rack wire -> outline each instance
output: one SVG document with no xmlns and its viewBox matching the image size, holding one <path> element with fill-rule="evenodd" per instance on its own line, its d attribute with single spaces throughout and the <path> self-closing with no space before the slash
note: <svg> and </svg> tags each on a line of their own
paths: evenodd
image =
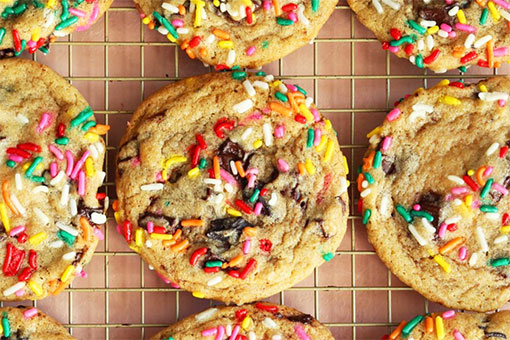
<svg viewBox="0 0 510 340">
<path fill-rule="evenodd" d="M 283 59 L 264 67 L 281 79 L 291 80 L 310 90 L 323 113 L 331 119 L 338 134 L 342 150 L 349 160 L 351 183 L 366 146 L 365 134 L 378 124 L 396 99 L 419 86 L 427 87 L 446 77 L 459 78 L 458 71 L 440 75 L 417 69 L 381 50 L 375 38 L 359 24 L 344 0 L 340 0 L 332 17 L 319 36 L 310 45 Z M 115 127 L 106 135 L 107 151 L 105 193 L 115 199 L 114 164 L 117 144 L 132 111 L 147 95 L 163 85 L 191 74 L 211 71 L 196 61 L 192 62 L 173 44 L 158 37 L 157 33 L 148 31 L 140 21 L 134 5 L 126 0 L 117 0 L 114 5 L 92 29 L 92 33 L 78 33 L 55 42 L 49 57 L 38 54 L 29 57 L 53 67 L 80 90 L 91 104 L 98 120 Z M 63 323 L 77 339 L 147 339 L 163 327 L 215 303 L 211 301 L 194 299 L 187 293 L 160 283 L 139 257 L 125 246 L 117 234 L 111 211 L 104 238 L 87 269 L 90 279 L 86 281 L 78 279 L 60 296 L 30 303 L 43 309 Z M 352 185 L 350 191 L 351 202 L 347 233 L 333 260 L 319 268 L 304 282 L 273 297 L 270 301 L 291 305 L 313 315 L 329 327 L 337 339 L 379 339 L 401 320 L 417 313 L 441 310 L 440 306 L 426 300 L 401 283 L 383 266 L 366 240 L 366 234 L 355 206 L 359 197 Z M 461 77 L 468 80 L 484 78 L 493 72 L 476 69 L 476 74 L 470 70 Z M 157 66 L 148 51 L 157 48 Z M 103 74 L 95 74 L 89 69 L 99 67 Z M 499 73 L 508 73 L 508 67 L 504 66 Z M 133 69 L 138 62 L 140 67 L 136 73 Z"/>
</svg>

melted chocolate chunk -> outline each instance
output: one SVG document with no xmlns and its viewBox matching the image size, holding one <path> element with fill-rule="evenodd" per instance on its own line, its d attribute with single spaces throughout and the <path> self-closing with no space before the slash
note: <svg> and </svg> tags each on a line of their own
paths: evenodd
<svg viewBox="0 0 510 340">
<path fill-rule="evenodd" d="M 473 0 L 465 0 L 457 1 L 449 5 L 445 5 L 445 2 L 441 0 L 434 0 L 426 4 L 421 0 L 413 0 L 413 8 L 415 15 L 426 20 L 431 20 L 435 21 L 437 25 L 445 23 L 451 26 L 454 26 L 456 22 L 456 16 L 449 16 L 448 13 L 453 7 L 458 6 L 462 9 L 464 9 L 470 6 Z"/>
<path fill-rule="evenodd" d="M 94 212 L 99 214 L 103 214 L 103 209 L 101 208 L 94 208 L 86 206 L 82 198 L 78 202 L 77 206 L 78 214 L 82 216 L 85 216 L 89 221 L 90 222 L 92 226 L 93 224 L 91 220 L 91 216 Z"/>
<path fill-rule="evenodd" d="M 297 322 L 305 324 L 309 324 L 313 323 L 314 319 L 311 315 L 307 314 L 301 314 L 299 315 L 285 316 L 285 318 L 292 322 Z"/>
<path fill-rule="evenodd" d="M 27 340 L 31 339 L 27 336 L 24 336 L 21 331 L 22 330 L 17 330 L 16 333 L 10 333 L 12 334 L 8 337 L 2 336 L 1 339 L 4 340 Z"/>
<path fill-rule="evenodd" d="M 245 156 L 245 152 L 240 145 L 234 142 L 227 138 L 218 148 L 218 153 L 221 167 L 230 172 L 230 161 L 243 161 Z"/>
<path fill-rule="evenodd" d="M 344 200 L 343 200 L 341 196 L 335 196 L 335 197 L 342 207 L 342 213 L 345 214 L 346 210 L 346 204 Z"/>
<path fill-rule="evenodd" d="M 175 233 L 176 229 L 178 223 L 176 218 L 167 216 L 162 214 L 158 214 L 151 212 L 147 211 L 138 217 L 138 226 L 147 229 L 147 222 L 152 221 L 155 226 L 161 226 L 165 228 L 167 232 L 170 232 L 171 234 Z"/>
<path fill-rule="evenodd" d="M 262 214 L 266 216 L 271 216 L 271 209 L 267 201 L 263 197 L 259 197 L 258 201 L 263 205 L 263 207 L 261 211 Z"/>
<path fill-rule="evenodd" d="M 4 50 L 0 50 L 0 59 L 13 57 L 14 55 L 14 49 L 2 49 Z"/>
<path fill-rule="evenodd" d="M 440 211 L 442 203 L 442 196 L 436 192 L 430 191 L 420 196 L 417 202 L 421 207 L 421 209 L 429 213 L 434 217 L 434 221 L 432 222 L 434 226 L 438 226 Z"/>
<path fill-rule="evenodd" d="M 494 337 L 492 338 L 498 338 L 507 339 L 507 338 L 506 334 L 499 332 L 485 332 L 485 336 L 488 338 Z"/>
<path fill-rule="evenodd" d="M 328 232 L 324 229 L 324 220 L 322 219 L 315 219 L 311 221 L 314 222 L 316 222 L 320 230 L 323 237 L 323 238 L 328 239 L 330 238 L 330 236 Z M 308 224 L 309 221 L 308 220 L 306 224 Z"/>
<path fill-rule="evenodd" d="M 76 266 L 82 259 L 84 254 L 88 249 L 88 247 L 86 245 L 84 248 L 76 253 L 74 261 L 72 263 L 73 266 Z"/>
<path fill-rule="evenodd" d="M 390 175 L 395 173 L 396 172 L 396 168 L 394 162 L 387 157 L 388 156 L 383 156 L 382 161 L 382 165 L 381 163 L 382 169 L 386 175 Z"/>
<path fill-rule="evenodd" d="M 233 217 L 231 218 L 217 219 L 210 222 L 210 227 L 206 234 L 207 237 L 212 240 L 217 247 L 220 252 L 230 249 L 234 245 L 238 244 L 240 236 L 242 232 L 245 227 L 250 227 L 254 226 L 242 218 L 238 217 Z"/>
</svg>

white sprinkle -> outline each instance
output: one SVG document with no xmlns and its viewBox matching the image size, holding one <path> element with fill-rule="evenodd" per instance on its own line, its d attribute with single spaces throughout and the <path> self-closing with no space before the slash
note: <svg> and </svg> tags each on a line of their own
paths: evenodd
<svg viewBox="0 0 510 340">
<path fill-rule="evenodd" d="M 467 37 L 464 43 L 464 47 L 468 49 L 472 47 L 472 45 L 474 42 L 476 38 L 474 34 L 472 33 L 470 33 Z"/>
<path fill-rule="evenodd" d="M 507 93 L 499 92 L 480 92 L 478 95 L 481 100 L 490 102 L 502 100 L 507 101 L 509 96 Z"/>
<path fill-rule="evenodd" d="M 424 228 L 425 228 L 426 231 L 432 234 L 436 232 L 436 230 L 433 226 L 426 218 L 422 218 L 421 220 Z"/>
<path fill-rule="evenodd" d="M 189 29 L 187 28 L 182 27 L 177 29 L 177 33 L 181 35 L 181 34 L 185 34 L 184 35 L 189 33 Z"/>
<path fill-rule="evenodd" d="M 10 195 L 10 198 L 12 202 L 15 207 L 20 213 L 23 216 L 27 215 L 26 214 L 26 210 L 21 204 L 18 199 L 15 195 L 14 193 Z"/>
<path fill-rule="evenodd" d="M 152 246 L 152 242 L 150 240 L 146 240 L 145 244 L 147 248 L 151 248 Z"/>
<path fill-rule="evenodd" d="M 74 198 L 70 198 L 69 202 L 70 212 L 71 216 L 73 217 L 77 215 L 77 204 L 75 199 Z"/>
<path fill-rule="evenodd" d="M 510 21 L 510 13 L 505 10 L 501 8 L 500 7 L 499 11 L 501 15 L 505 20 Z"/>
<path fill-rule="evenodd" d="M 224 186 L 225 190 L 229 193 L 233 193 L 234 192 L 234 188 L 233 187 L 230 183 L 226 183 Z"/>
<path fill-rule="evenodd" d="M 391 209 L 390 200 L 389 196 L 385 194 L 385 195 L 382 196 L 379 208 L 379 210 L 381 214 L 384 218 L 389 218 L 389 217 L 391 214 Z"/>
<path fill-rule="evenodd" d="M 400 4 L 395 2 L 396 1 L 390 0 L 381 0 L 383 3 L 395 10 L 399 10 L 401 6 Z"/>
<path fill-rule="evenodd" d="M 427 47 L 430 51 L 431 50 L 433 49 L 435 44 L 434 41 L 433 37 L 432 35 L 428 35 L 426 38 Z"/>
<path fill-rule="evenodd" d="M 89 147 L 89 149 L 91 156 L 93 159 L 97 159 L 99 155 L 97 149 L 94 144 L 91 144 Z"/>
<path fill-rule="evenodd" d="M 159 33 L 166 36 L 169 32 L 163 25 L 162 25 L 158 27 L 157 30 Z"/>
<path fill-rule="evenodd" d="M 32 193 L 36 194 L 39 193 L 48 193 L 49 189 L 47 186 L 43 185 L 40 185 L 33 188 Z"/>
<path fill-rule="evenodd" d="M 148 269 L 152 271 L 154 270 L 154 267 L 152 265 L 148 265 Z"/>
<path fill-rule="evenodd" d="M 21 174 L 17 173 L 15 175 L 15 185 L 17 190 L 19 191 L 23 190 L 23 186 Z"/>
<path fill-rule="evenodd" d="M 4 290 L 3 292 L 4 296 L 8 296 L 15 293 L 20 290 L 24 288 L 27 282 L 21 281 Z"/>
<path fill-rule="evenodd" d="M 416 57 L 413 55 L 412 54 L 409 58 L 409 62 L 414 65 L 415 65 L 415 61 Z"/>
<path fill-rule="evenodd" d="M 348 187 L 347 185 L 347 181 L 345 177 L 341 177 L 340 180 L 339 195 L 340 195 L 346 192 Z"/>
<path fill-rule="evenodd" d="M 440 29 L 437 34 L 439 36 L 443 38 L 448 38 L 449 35 L 448 32 L 444 31 L 445 30 Z"/>
<path fill-rule="evenodd" d="M 62 259 L 66 261 L 73 261 L 75 259 L 76 253 L 77 252 L 72 251 L 67 253 L 62 256 Z"/>
<path fill-rule="evenodd" d="M 417 47 L 419 51 L 423 51 L 425 47 L 425 43 L 423 38 L 420 38 L 417 43 Z"/>
<path fill-rule="evenodd" d="M 363 189 L 364 187 L 364 189 L 367 188 L 369 186 L 368 181 L 364 180 L 363 180 L 361 185 Z"/>
<path fill-rule="evenodd" d="M 384 12 L 384 10 L 382 6 L 379 1 L 380 0 L 372 0 L 372 3 L 374 7 L 379 14 L 383 14 Z"/>
<path fill-rule="evenodd" d="M 64 206 L 67 205 L 69 198 L 70 185 L 66 183 L 63 187 L 62 190 L 61 194 L 60 205 Z"/>
<path fill-rule="evenodd" d="M 454 16 L 456 15 L 460 8 L 457 6 L 454 7 L 448 11 L 448 15 L 450 16 Z"/>
<path fill-rule="evenodd" d="M 213 189 L 215 193 L 216 192 L 217 193 L 222 192 L 223 189 L 222 188 L 221 184 L 217 185 L 214 185 Z"/>
<path fill-rule="evenodd" d="M 219 194 L 213 197 L 213 199 L 214 203 L 218 205 L 218 204 L 222 203 L 224 198 L 224 194 L 222 193 Z"/>
<path fill-rule="evenodd" d="M 457 176 L 453 175 L 449 175 L 448 177 L 447 175 L 448 180 L 449 180 L 455 183 L 460 185 L 464 185 L 465 183 L 463 179 Z"/>
<path fill-rule="evenodd" d="M 252 127 L 248 127 L 243 133 L 241 136 L 241 138 L 243 141 L 247 139 L 251 133 L 252 133 L 253 129 Z"/>
<path fill-rule="evenodd" d="M 419 103 L 412 106 L 413 110 L 418 111 L 424 111 L 427 113 L 431 113 L 434 111 L 434 107 L 430 105 L 421 103 Z"/>
<path fill-rule="evenodd" d="M 216 37 L 215 38 L 214 34 L 210 34 L 206 39 L 205 41 L 207 44 L 211 44 L 215 41 Z"/>
<path fill-rule="evenodd" d="M 492 37 L 491 35 L 487 35 L 477 40 L 474 44 L 474 48 L 479 48 L 483 46 L 492 39 Z"/>
<path fill-rule="evenodd" d="M 288 88 L 282 83 L 280 83 L 279 87 L 279 91 L 283 93 L 283 94 L 287 94 L 288 92 Z"/>
<path fill-rule="evenodd" d="M 264 77 L 264 79 L 267 83 L 268 82 L 272 82 L 274 80 L 274 76 L 271 74 L 267 75 Z"/>
<path fill-rule="evenodd" d="M 486 156 L 489 156 L 493 154 L 499 147 L 499 143 L 496 142 L 494 143 L 488 148 L 486 152 Z"/>
<path fill-rule="evenodd" d="M 201 322 L 205 322 L 211 319 L 215 316 L 218 311 L 218 309 L 216 308 L 210 308 L 200 313 L 195 315 L 195 317 L 196 321 Z"/>
<path fill-rule="evenodd" d="M 141 187 L 141 190 L 146 191 L 155 191 L 162 190 L 164 186 L 164 184 L 162 183 L 153 183 L 149 184 L 143 185 Z"/>
<path fill-rule="evenodd" d="M 48 224 L 50 220 L 49 219 L 39 208 L 36 207 L 32 209 L 34 212 L 41 221 L 42 224 L 44 225 Z"/>
<path fill-rule="evenodd" d="M 500 214 L 496 212 L 492 212 L 494 213 L 485 213 L 484 216 L 486 218 L 490 220 L 496 221 L 494 220 L 499 220 Z"/>
<path fill-rule="evenodd" d="M 277 329 L 278 327 L 278 325 L 271 319 L 266 317 L 262 322 L 263 325 L 268 328 L 273 329 Z"/>
<path fill-rule="evenodd" d="M 452 204 L 455 206 L 459 206 L 462 205 L 462 201 L 460 199 L 456 198 L 457 199 L 454 199 Z"/>
<path fill-rule="evenodd" d="M 275 193 L 273 192 L 271 195 L 271 197 L 269 201 L 268 202 L 268 203 L 270 206 L 274 206 L 275 205 L 277 201 L 277 197 Z"/>
<path fill-rule="evenodd" d="M 62 31 L 54 31 L 53 34 L 58 37 L 64 37 L 70 34 L 68 33 L 70 32 Z"/>
<path fill-rule="evenodd" d="M 236 169 L 235 162 L 232 160 L 230 160 L 229 166 L 230 164 L 231 171 L 234 176 L 237 176 L 238 174 L 237 167 Z"/>
<path fill-rule="evenodd" d="M 279 334 L 272 336 L 271 340 L 282 340 L 282 336 Z"/>
<path fill-rule="evenodd" d="M 502 235 L 500 236 L 495 239 L 494 240 L 494 244 L 498 244 L 507 242 L 508 240 L 508 236 L 506 235 Z"/>
<path fill-rule="evenodd" d="M 255 82 L 254 80 L 253 86 L 259 88 L 266 90 L 269 89 L 269 84 L 265 82 L 257 80 Z"/>
<path fill-rule="evenodd" d="M 99 142 L 97 142 L 94 144 L 99 153 L 103 153 L 105 151 L 103 143 Z"/>
<path fill-rule="evenodd" d="M 230 67 L 231 66 L 234 64 L 236 57 L 236 53 L 233 49 L 229 51 L 226 63 L 226 65 Z"/>
<path fill-rule="evenodd" d="M 476 230 L 476 235 L 482 251 L 486 253 L 489 249 L 484 233 L 481 227 L 477 227 Z"/>
<path fill-rule="evenodd" d="M 313 104 L 314 100 L 312 97 L 307 97 L 305 100 L 305 104 L 308 108 Z"/>
<path fill-rule="evenodd" d="M 56 225 L 58 228 L 74 236 L 78 236 L 79 233 L 77 229 L 73 227 L 69 226 L 66 225 L 60 222 L 57 222 Z"/>
<path fill-rule="evenodd" d="M 458 223 L 461 219 L 461 216 L 457 215 L 450 217 L 445 220 L 445 223 L 448 224 Z"/>
<path fill-rule="evenodd" d="M 234 111 L 235 111 L 239 114 L 245 113 L 246 112 L 252 108 L 254 103 L 253 102 L 251 99 L 247 99 L 238 103 L 233 106 Z"/>
<path fill-rule="evenodd" d="M 221 276 L 218 276 L 214 277 L 207 282 L 207 285 L 210 286 L 214 286 L 221 282 L 222 281 L 222 277 Z"/>
<path fill-rule="evenodd" d="M 248 336 L 249 340 L 256 340 L 256 336 L 254 332 L 252 331 L 251 330 L 248 334 Z"/>
<path fill-rule="evenodd" d="M 102 224 L 106 223 L 107 219 L 106 215 L 100 213 L 94 212 L 91 215 L 91 221 L 95 224 Z"/>
<path fill-rule="evenodd" d="M 273 139 L 272 128 L 270 123 L 264 123 L 263 126 L 264 142 L 266 146 L 272 146 L 273 144 Z"/>
<path fill-rule="evenodd" d="M 29 121 L 27 117 L 22 114 L 17 114 L 16 119 L 22 124 L 27 124 Z"/>
<path fill-rule="evenodd" d="M 220 179 L 210 178 L 204 178 L 203 181 L 205 184 L 214 185 L 220 185 L 222 183 Z"/>
<path fill-rule="evenodd" d="M 409 224 L 408 227 L 409 230 L 414 237 L 421 246 L 425 246 L 427 243 L 427 241 L 423 238 L 412 224 Z"/>
<path fill-rule="evenodd" d="M 57 184 L 64 178 L 65 174 L 63 170 L 60 170 L 58 174 L 51 180 L 50 181 L 50 185 L 55 186 Z"/>
<path fill-rule="evenodd" d="M 469 266 L 473 267 L 477 262 L 478 258 L 478 253 L 473 253 L 470 258 L 468 262 Z"/>
<path fill-rule="evenodd" d="M 242 83 L 246 91 L 250 97 L 252 97 L 256 95 L 256 92 L 253 86 L 249 80 L 247 79 L 242 82 L 244 83 Z"/>
<path fill-rule="evenodd" d="M 227 324 L 225 328 L 225 332 L 227 336 L 230 336 L 232 333 L 232 326 L 231 324 Z"/>
<path fill-rule="evenodd" d="M 434 73 L 438 74 L 445 73 L 448 71 L 446 68 L 441 69 L 434 70 L 433 69 Z"/>
<path fill-rule="evenodd" d="M 179 11 L 177 7 L 167 2 L 163 2 L 161 5 L 162 8 L 174 14 L 178 13 Z"/>
<path fill-rule="evenodd" d="M 304 26 L 309 26 L 309 22 L 310 23 L 308 19 L 304 14 L 304 12 L 305 8 L 303 4 L 300 4 L 297 9 L 298 19 Z"/>
<path fill-rule="evenodd" d="M 82 264 L 77 264 L 76 267 L 75 272 L 74 270 L 75 274 L 78 274 L 82 272 L 83 270 Z"/>
<path fill-rule="evenodd" d="M 360 193 L 360 195 L 363 199 L 364 198 L 370 194 L 371 193 L 371 189 L 369 188 L 364 190 Z"/>
<path fill-rule="evenodd" d="M 426 20 L 422 19 L 420 22 L 420 26 L 422 26 L 426 28 L 432 27 L 436 25 L 436 21 L 430 20 Z"/>
<path fill-rule="evenodd" d="M 50 248 L 61 248 L 64 244 L 65 243 L 61 240 L 58 240 L 51 242 L 49 245 Z"/>
</svg>

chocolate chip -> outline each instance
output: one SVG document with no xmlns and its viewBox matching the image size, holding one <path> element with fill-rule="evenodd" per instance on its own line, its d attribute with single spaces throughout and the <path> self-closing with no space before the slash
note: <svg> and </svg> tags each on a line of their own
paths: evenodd
<svg viewBox="0 0 510 340">
<path fill-rule="evenodd" d="M 238 217 L 230 217 L 232 218 L 217 219 L 210 222 L 210 227 L 206 234 L 207 237 L 215 242 L 214 243 L 217 248 L 217 251 L 222 252 L 229 249 L 234 245 L 238 244 L 240 237 L 242 232 L 245 227 L 250 227 L 254 226 L 242 218 Z"/>
<path fill-rule="evenodd" d="M 2 49 L 4 50 L 0 50 L 0 59 L 13 57 L 14 55 L 14 49 Z"/>
<path fill-rule="evenodd" d="M 439 218 L 442 201 L 442 196 L 436 192 L 430 191 L 421 195 L 417 201 L 417 202 L 421 207 L 422 210 L 427 212 L 434 217 L 433 224 L 438 227 L 439 222 Z"/>
<path fill-rule="evenodd" d="M 152 212 L 147 211 L 138 217 L 138 226 L 147 229 L 147 222 L 152 221 L 155 226 L 161 226 L 165 228 L 168 233 L 174 234 L 177 228 L 177 218 L 171 217 L 161 214 L 157 214 Z"/>
<path fill-rule="evenodd" d="M 218 153 L 221 167 L 230 172 L 230 161 L 243 161 L 245 156 L 245 152 L 240 145 L 234 142 L 227 138 L 218 148 Z"/>
<path fill-rule="evenodd" d="M 93 224 L 91 221 L 91 216 L 94 212 L 99 214 L 103 214 L 103 209 L 99 208 L 94 208 L 86 206 L 82 198 L 78 202 L 77 206 L 78 214 L 82 216 L 85 216 L 89 221 L 89 223 Z"/>
<path fill-rule="evenodd" d="M 317 224 L 322 235 L 324 239 L 329 239 L 330 237 L 329 233 L 324 229 L 324 220 L 322 219 L 315 219 L 311 221 L 316 223 L 318 223 Z M 305 224 L 308 224 L 308 220 L 307 223 Z"/>
<path fill-rule="evenodd" d="M 497 338 L 507 339 L 507 338 L 506 334 L 499 332 L 485 332 L 485 337 L 490 338 L 492 337 Z"/>
<path fill-rule="evenodd" d="M 73 266 L 76 266 L 82 259 L 85 252 L 87 252 L 88 248 L 87 246 L 84 246 L 84 248 L 76 253 L 74 261 L 72 263 Z"/>
<path fill-rule="evenodd" d="M 395 173 L 396 172 L 396 168 L 394 163 L 389 157 L 385 155 L 382 159 L 382 165 L 381 163 L 382 169 L 386 175 L 390 175 Z"/>
<path fill-rule="evenodd" d="M 314 319 L 311 315 L 307 314 L 301 314 L 299 315 L 285 316 L 289 321 L 293 322 L 297 322 L 305 324 L 309 324 L 313 323 Z"/>
</svg>

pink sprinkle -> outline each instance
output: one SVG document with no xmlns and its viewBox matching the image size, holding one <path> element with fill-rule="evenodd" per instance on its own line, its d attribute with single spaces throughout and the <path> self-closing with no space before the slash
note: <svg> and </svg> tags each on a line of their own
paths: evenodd
<svg viewBox="0 0 510 340">
<path fill-rule="evenodd" d="M 504 8 L 505 9 L 510 9 L 510 3 L 507 2 L 503 0 L 492 0 L 494 3 Z"/>
<path fill-rule="evenodd" d="M 270 11 L 272 7 L 272 2 L 270 1 L 265 0 L 267 1 L 263 1 L 263 7 L 265 11 Z"/>
<path fill-rule="evenodd" d="M 94 234 L 99 240 L 103 240 L 104 238 L 104 234 L 100 228 L 94 228 Z"/>
<path fill-rule="evenodd" d="M 284 160 L 279 158 L 277 162 L 278 168 L 281 172 L 287 172 L 289 171 L 289 167 L 288 163 Z"/>
<path fill-rule="evenodd" d="M 215 340 L 222 340 L 225 334 L 225 330 L 224 326 L 221 325 L 217 327 L 217 332 Z"/>
<path fill-rule="evenodd" d="M 163 275 L 156 271 L 157 276 L 167 284 L 171 284 L 171 281 L 163 276 Z"/>
<path fill-rule="evenodd" d="M 297 14 L 293 12 L 290 12 L 288 15 L 288 17 L 291 21 L 295 23 L 296 22 L 298 21 Z"/>
<path fill-rule="evenodd" d="M 467 193 L 467 191 L 468 191 L 466 187 L 455 187 L 451 189 L 452 194 L 457 195 L 461 195 Z"/>
<path fill-rule="evenodd" d="M 256 111 L 250 115 L 245 118 L 248 120 L 260 120 L 262 117 L 261 113 L 258 111 Z"/>
<path fill-rule="evenodd" d="M 451 319 L 455 317 L 455 311 L 453 310 L 449 310 L 442 313 L 442 318 L 446 320 L 449 319 Z"/>
<path fill-rule="evenodd" d="M 461 332 L 456 329 L 455 329 L 453 333 L 454 336 L 456 340 L 465 340 L 465 338 L 461 333 Z M 495 2 L 496 2 L 496 0 L 492 0 Z"/>
<path fill-rule="evenodd" d="M 401 113 L 400 109 L 396 108 L 395 108 L 389 112 L 386 117 L 387 120 L 390 121 L 390 122 L 395 120 L 398 119 Z"/>
<path fill-rule="evenodd" d="M 156 181 L 159 182 L 164 182 L 164 179 L 163 179 L 161 171 L 157 173 L 156 176 Z"/>
<path fill-rule="evenodd" d="M 506 105 L 506 101 L 502 99 L 500 99 L 499 101 L 498 99 L 498 104 L 500 107 L 504 107 Z"/>
<path fill-rule="evenodd" d="M 509 191 L 502 185 L 496 182 L 494 182 L 492 186 L 492 188 L 496 190 L 505 196 L 507 195 Z"/>
<path fill-rule="evenodd" d="M 145 18 L 146 16 L 144 13 L 140 12 L 139 14 L 141 19 Z"/>
<path fill-rule="evenodd" d="M 21 156 L 13 154 L 10 154 L 9 157 L 9 159 L 17 163 L 21 162 L 22 160 L 23 162 L 23 158 Z"/>
<path fill-rule="evenodd" d="M 86 279 L 88 278 L 88 274 L 84 271 L 82 270 L 79 274 L 82 278 Z"/>
<path fill-rule="evenodd" d="M 17 235 L 24 231 L 25 231 L 25 226 L 21 225 L 11 229 L 11 230 L 8 235 L 12 237 Z"/>
<path fill-rule="evenodd" d="M 285 133 L 285 129 L 284 125 L 280 125 L 276 127 L 274 133 L 276 138 L 281 138 L 283 137 Z"/>
<path fill-rule="evenodd" d="M 297 92 L 298 90 L 296 86 L 291 84 L 285 84 L 288 89 L 292 92 Z"/>
<path fill-rule="evenodd" d="M 95 21 L 96 21 L 99 15 L 99 7 L 97 2 L 96 2 L 92 12 L 89 20 L 89 24 L 91 24 Z"/>
<path fill-rule="evenodd" d="M 508 55 L 509 51 L 508 47 L 498 47 L 500 48 L 495 48 L 493 52 L 495 58 L 496 57 L 500 57 Z"/>
<path fill-rule="evenodd" d="M 392 143 L 392 137 L 386 136 L 383 141 L 381 149 L 383 150 L 381 151 L 386 151 L 391 147 Z"/>
<path fill-rule="evenodd" d="M 258 168 L 251 168 L 249 169 L 245 172 L 247 176 L 248 175 L 258 175 L 259 172 Z"/>
<path fill-rule="evenodd" d="M 85 31 L 89 29 L 91 25 L 82 25 L 84 26 L 80 26 L 76 27 L 76 31 L 81 32 L 81 31 Z"/>
<path fill-rule="evenodd" d="M 256 203 L 254 210 L 254 214 L 257 216 L 260 215 L 261 211 L 263 207 L 262 203 L 258 202 L 257 201 L 257 205 Z"/>
<path fill-rule="evenodd" d="M 180 287 L 177 283 L 171 282 L 169 283 L 171 287 L 176 289 L 180 289 Z"/>
<path fill-rule="evenodd" d="M 466 24 L 456 23 L 455 26 L 455 28 L 459 30 L 468 32 L 473 33 L 477 31 L 476 27 Z"/>
<path fill-rule="evenodd" d="M 225 169 L 220 168 L 220 176 L 226 181 L 230 184 L 234 186 L 237 186 L 237 182 L 231 174 L 224 170 Z"/>
<path fill-rule="evenodd" d="M 132 162 L 131 164 L 134 168 L 135 167 L 141 163 L 140 159 L 139 157 L 135 157 Z"/>
<path fill-rule="evenodd" d="M 25 319 L 29 319 L 33 317 L 38 314 L 38 310 L 35 308 L 30 308 L 25 311 L 24 314 Z"/>
<path fill-rule="evenodd" d="M 316 122 L 320 121 L 320 115 L 317 109 L 313 108 L 310 109 L 310 110 L 314 118 L 315 123 Z"/>
<path fill-rule="evenodd" d="M 122 234 L 121 230 L 121 226 L 122 225 L 118 224 L 117 223 L 116 230 L 119 234 Z"/>
<path fill-rule="evenodd" d="M 256 177 L 257 176 L 251 175 L 247 176 L 248 178 L 248 182 L 247 187 L 249 188 L 253 188 L 255 183 Z"/>
<path fill-rule="evenodd" d="M 492 166 L 488 166 L 484 172 L 483 175 L 485 176 L 489 176 L 491 175 L 493 171 L 493 167 Z"/>
<path fill-rule="evenodd" d="M 309 336 L 308 335 L 304 329 L 301 325 L 296 325 L 294 328 L 296 334 L 300 340 L 311 340 L 311 337 Z"/>
<path fill-rule="evenodd" d="M 246 51 L 246 55 L 251 56 L 255 53 L 256 49 L 256 47 L 254 46 L 250 46 Z"/>
<path fill-rule="evenodd" d="M 481 201 L 479 200 L 474 200 L 472 204 L 472 208 L 477 209 L 481 206 Z"/>
<path fill-rule="evenodd" d="M 443 31 L 448 32 L 448 33 L 452 31 L 452 27 L 450 25 L 443 23 L 440 26 L 440 27 Z"/>
<path fill-rule="evenodd" d="M 25 295 L 25 291 L 23 288 L 21 289 L 16 292 L 16 296 L 20 297 Z"/>
<path fill-rule="evenodd" d="M 452 39 L 456 37 L 457 33 L 455 31 L 451 31 L 451 33 L 450 31 L 448 35 L 450 39 L 451 37 Z"/>
<path fill-rule="evenodd" d="M 84 171 L 80 171 L 79 173 L 78 186 L 78 193 L 80 196 L 84 196 L 85 194 L 86 180 Z"/>
<path fill-rule="evenodd" d="M 449 5 L 453 3 L 453 0 L 445 0 L 446 4 L 448 4 Z"/>
<path fill-rule="evenodd" d="M 247 239 L 243 244 L 243 248 L 242 250 L 244 255 L 247 255 L 249 253 L 251 246 L 251 239 Z"/>
<path fill-rule="evenodd" d="M 466 259 L 467 255 L 467 248 L 464 246 L 463 246 L 459 249 L 459 253 L 458 256 L 461 261 L 464 261 Z"/>
<path fill-rule="evenodd" d="M 60 150 L 59 148 L 54 145 L 50 144 L 48 147 L 49 149 L 55 156 L 58 160 L 62 160 L 64 159 L 64 155 L 63 154 Z"/>
<path fill-rule="evenodd" d="M 207 329 L 203 331 L 202 331 L 201 335 L 205 337 L 210 336 L 216 335 L 218 330 L 216 329 L 218 328 L 209 328 L 211 329 Z"/>
<path fill-rule="evenodd" d="M 66 150 L 65 153 L 66 158 L 67 162 L 67 165 L 65 173 L 68 176 L 70 176 L 72 172 L 74 164 L 74 158 L 71 152 L 72 151 Z"/>
<path fill-rule="evenodd" d="M 50 174 L 53 179 L 57 174 L 58 172 L 58 166 L 56 162 L 51 162 L 50 165 Z"/>
<path fill-rule="evenodd" d="M 438 235 L 441 239 L 442 238 L 445 236 L 447 228 L 447 224 L 443 222 L 440 226 L 439 228 Z"/>
<path fill-rule="evenodd" d="M 148 233 L 153 233 L 154 229 L 154 223 L 152 221 L 148 221 L 150 222 L 147 222 L 147 229 Z"/>
<path fill-rule="evenodd" d="M 88 150 L 86 150 L 83 154 L 81 158 L 76 164 L 71 174 L 71 178 L 75 180 L 78 174 L 86 160 L 89 156 L 90 155 L 90 151 Z"/>
<path fill-rule="evenodd" d="M 413 210 L 418 211 L 422 210 L 421 209 L 421 206 L 418 204 L 414 204 L 413 206 Z"/>
<path fill-rule="evenodd" d="M 399 47 L 395 46 L 390 46 L 389 49 L 389 51 L 393 53 L 397 53 L 399 51 Z"/>
<path fill-rule="evenodd" d="M 29 40 L 27 43 L 27 47 L 28 47 L 32 48 L 36 46 L 36 42 L 32 41 L 34 40 Z"/>
<path fill-rule="evenodd" d="M 40 133 L 44 131 L 50 124 L 52 119 L 52 115 L 48 112 L 44 112 L 42 116 L 37 128 L 36 129 L 37 133 Z"/>
<path fill-rule="evenodd" d="M 179 28 L 184 26 L 184 21 L 181 19 L 176 19 L 172 20 L 172 25 L 175 27 Z"/>
<path fill-rule="evenodd" d="M 232 331 L 231 335 L 229 339 L 232 340 L 236 340 L 237 335 L 238 336 L 240 329 L 240 325 L 236 325 Z"/>
<path fill-rule="evenodd" d="M 81 10 L 74 8 L 69 8 L 69 13 L 78 17 L 85 17 L 87 13 Z"/>
<path fill-rule="evenodd" d="M 320 143 L 322 135 L 322 130 L 320 128 L 316 128 L 314 132 L 314 139 L 313 144 L 314 146 L 318 146 Z"/>
</svg>

